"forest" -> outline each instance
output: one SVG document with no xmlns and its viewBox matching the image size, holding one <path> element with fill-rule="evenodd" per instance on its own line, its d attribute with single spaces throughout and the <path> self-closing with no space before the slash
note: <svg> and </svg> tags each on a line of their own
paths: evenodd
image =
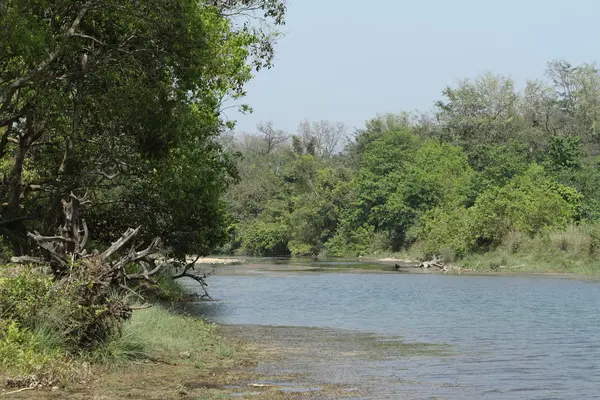
<svg viewBox="0 0 600 400">
<path fill-rule="evenodd" d="M 227 148 L 242 154 L 237 163 L 241 182 L 228 188 L 225 198 L 230 216 L 229 241 L 220 251 L 257 255 L 368 256 L 399 253 L 421 259 L 440 256 L 450 262 L 461 260 L 468 262 L 484 255 L 503 255 L 502 260 L 488 260 L 488 268 L 509 262 L 506 258 L 519 253 L 550 259 L 563 257 L 562 270 L 593 262 L 598 256 L 600 207 L 600 73 L 594 64 L 573 65 L 563 60 L 549 61 L 544 77 L 527 82 L 521 90 L 510 78 L 489 73 L 460 81 L 441 90 L 440 99 L 429 112 L 404 112 L 376 116 L 352 133 L 342 122 L 302 121 L 295 133 L 278 130 L 272 122 L 262 122 L 254 133 L 231 135 L 223 140 Z"/>
</svg>

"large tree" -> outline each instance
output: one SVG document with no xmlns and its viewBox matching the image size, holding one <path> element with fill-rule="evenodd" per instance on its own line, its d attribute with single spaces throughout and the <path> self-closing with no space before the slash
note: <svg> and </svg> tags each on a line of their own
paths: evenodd
<svg viewBox="0 0 600 400">
<path fill-rule="evenodd" d="M 162 237 L 173 254 L 179 256 L 189 252 L 206 253 L 223 240 L 225 225 L 220 196 L 235 173 L 232 161 L 215 139 L 227 128 L 221 117 L 224 101 L 236 101 L 244 95 L 244 85 L 252 76 L 252 70 L 270 66 L 277 34 L 255 20 L 275 26 L 283 23 L 286 2 L 279 0 L 234 0 L 230 1 L 160 0 L 131 1 L 121 0 L 7 0 L 0 3 L 0 172 L 3 176 L 0 188 L 2 234 L 14 238 L 13 243 L 24 246 L 24 232 L 33 228 L 50 232 L 60 224 L 61 198 L 71 193 L 88 193 L 94 204 L 86 214 L 97 239 L 108 239 L 127 226 L 144 225 L 142 238 Z"/>
</svg>

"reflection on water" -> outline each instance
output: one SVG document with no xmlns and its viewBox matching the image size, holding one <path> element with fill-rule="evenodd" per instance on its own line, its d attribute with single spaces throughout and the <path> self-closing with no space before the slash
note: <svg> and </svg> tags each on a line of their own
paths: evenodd
<svg viewBox="0 0 600 400">
<path fill-rule="evenodd" d="M 393 337 L 401 336 L 405 342 L 420 342 L 451 345 L 456 355 L 385 359 L 368 367 L 354 368 L 347 366 L 365 382 L 377 382 L 383 397 L 397 393 L 410 393 L 411 398 L 429 398 L 435 395 L 443 398 L 536 399 L 600 399 L 600 285 L 594 282 L 529 276 L 508 277 L 373 273 L 365 274 L 343 273 L 290 272 L 264 275 L 219 275 L 209 278 L 211 295 L 221 301 L 194 304 L 196 310 L 217 323 L 315 327 L 347 330 Z M 422 382 L 415 386 L 406 385 L 408 381 Z"/>
</svg>

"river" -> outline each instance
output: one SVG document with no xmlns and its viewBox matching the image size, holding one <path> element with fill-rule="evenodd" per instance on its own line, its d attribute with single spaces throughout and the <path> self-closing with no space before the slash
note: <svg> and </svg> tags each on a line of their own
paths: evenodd
<svg viewBox="0 0 600 400">
<path fill-rule="evenodd" d="M 218 324 L 248 326 L 248 331 L 259 332 L 254 338 L 258 340 L 275 340 L 283 346 L 297 344 L 290 341 L 305 341 L 307 348 L 316 348 L 314 364 L 306 356 L 301 363 L 290 368 L 313 376 L 316 383 L 344 383 L 367 392 L 362 398 L 460 399 L 469 398 L 496 399 L 600 399 L 600 285 L 598 281 L 541 276 L 489 276 L 393 273 L 386 267 L 364 271 L 326 268 L 340 265 L 299 260 L 289 263 L 250 260 L 242 265 L 219 268 L 215 276 L 209 278 L 210 294 L 219 301 L 196 303 L 193 309 Z M 355 338 L 371 338 L 380 343 L 395 343 L 399 346 L 372 347 L 377 357 L 349 356 L 340 361 L 339 354 L 350 354 L 349 348 L 339 349 L 340 344 L 362 343 Z M 425 351 L 415 351 L 421 345 Z M 282 368 L 273 363 L 270 368 Z"/>
</svg>

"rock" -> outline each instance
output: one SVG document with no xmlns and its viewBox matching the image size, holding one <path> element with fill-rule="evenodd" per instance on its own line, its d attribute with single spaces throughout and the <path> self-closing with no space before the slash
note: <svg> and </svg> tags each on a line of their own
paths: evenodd
<svg viewBox="0 0 600 400">
<path fill-rule="evenodd" d="M 180 358 L 187 359 L 191 358 L 191 353 L 186 351 L 182 351 L 184 352 L 179 353 Z"/>
</svg>

